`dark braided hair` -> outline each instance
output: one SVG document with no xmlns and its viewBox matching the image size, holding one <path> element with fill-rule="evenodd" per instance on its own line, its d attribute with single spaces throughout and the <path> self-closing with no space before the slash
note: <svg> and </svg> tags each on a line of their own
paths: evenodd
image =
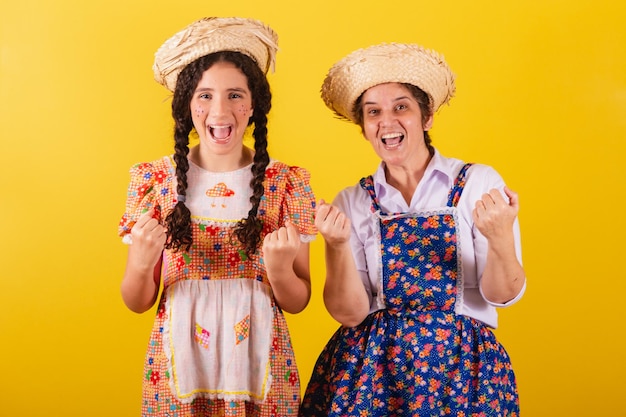
<svg viewBox="0 0 626 417">
<path fill-rule="evenodd" d="M 422 125 L 426 123 L 426 122 L 433 114 L 430 104 L 431 101 L 427 93 L 415 85 L 407 83 L 399 83 L 407 88 L 419 104 L 422 117 Z M 363 92 L 354 103 L 354 113 L 357 123 L 363 132 L 363 109 L 362 104 Z M 425 143 L 431 155 L 434 155 L 434 149 L 432 145 L 432 141 L 428 131 L 424 131 L 424 137 Z"/>
<path fill-rule="evenodd" d="M 243 245 L 247 256 L 251 257 L 261 240 L 262 222 L 258 217 L 258 209 L 264 190 L 265 170 L 270 161 L 267 149 L 267 115 L 271 108 L 271 91 L 266 77 L 254 60 L 242 53 L 231 51 L 221 51 L 200 58 L 186 66 L 179 74 L 172 103 L 172 113 L 175 124 L 174 132 L 175 146 L 174 160 L 176 164 L 177 195 L 186 196 L 189 146 L 189 135 L 194 127 L 190 107 L 190 103 L 195 90 L 204 72 L 217 62 L 230 62 L 240 69 L 247 78 L 252 99 L 253 114 L 247 125 L 254 124 L 255 153 L 251 170 L 253 175 L 250 185 L 252 189 L 250 200 L 252 206 L 247 217 L 236 224 L 234 234 Z M 188 250 L 192 243 L 191 214 L 184 202 L 178 201 L 165 220 L 168 233 L 166 248 L 177 250 Z"/>
</svg>

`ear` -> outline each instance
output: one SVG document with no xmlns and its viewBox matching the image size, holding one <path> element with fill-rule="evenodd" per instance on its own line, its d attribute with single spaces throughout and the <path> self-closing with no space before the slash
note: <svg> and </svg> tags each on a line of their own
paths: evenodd
<svg viewBox="0 0 626 417">
<path fill-rule="evenodd" d="M 430 115 L 428 119 L 425 122 L 423 126 L 423 130 L 425 131 L 429 131 L 432 127 L 433 123 L 433 115 Z"/>
</svg>

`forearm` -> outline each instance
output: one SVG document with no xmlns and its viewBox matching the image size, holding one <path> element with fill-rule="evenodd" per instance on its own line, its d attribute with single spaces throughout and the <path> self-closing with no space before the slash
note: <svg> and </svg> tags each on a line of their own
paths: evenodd
<svg viewBox="0 0 626 417">
<path fill-rule="evenodd" d="M 286 259 L 292 259 L 291 255 L 285 255 L 292 251 L 285 251 L 287 252 L 271 250 L 277 248 L 276 242 L 271 246 L 268 241 L 264 243 L 265 255 L 265 265 L 268 278 L 272 288 L 273 295 L 277 303 L 283 310 L 292 314 L 300 313 L 308 304 L 311 294 L 310 272 L 309 259 L 309 243 L 299 243 L 295 257 L 291 262 Z M 296 230 L 291 240 L 300 239 Z"/>
<path fill-rule="evenodd" d="M 142 313 L 148 310 L 155 304 L 158 294 L 160 279 L 161 260 L 160 260 L 152 267 L 135 264 L 132 260 L 131 256 L 129 256 L 121 286 L 121 292 L 122 298 L 126 306 L 131 310 L 137 313 Z"/>
<path fill-rule="evenodd" d="M 501 304 L 505 303 L 515 298 L 522 289 L 525 281 L 525 272 L 515 253 L 513 237 L 503 241 L 493 242 L 489 242 L 485 267 L 481 280 L 481 289 L 484 296 L 488 301 Z"/>
<path fill-rule="evenodd" d="M 288 271 L 276 272 L 272 274 L 270 280 L 274 297 L 281 309 L 289 313 L 294 314 L 301 312 L 308 304 L 311 296 L 311 287 L 310 280 L 299 276 L 292 270 Z"/>
<path fill-rule="evenodd" d="M 334 247 L 327 244 L 325 252 L 326 258 L 326 280 L 324 290 L 324 300 L 326 308 L 333 318 L 346 327 L 353 327 L 361 323 L 369 313 L 369 300 L 357 270 L 349 243 L 345 243 Z"/>
</svg>

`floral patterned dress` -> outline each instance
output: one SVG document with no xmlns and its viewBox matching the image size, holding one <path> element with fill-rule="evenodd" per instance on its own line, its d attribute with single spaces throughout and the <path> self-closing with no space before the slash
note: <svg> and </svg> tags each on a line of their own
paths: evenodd
<svg viewBox="0 0 626 417">
<path fill-rule="evenodd" d="M 468 165 L 464 166 L 449 193 L 447 207 L 417 214 L 382 214 L 374 189 L 372 177 L 361 179 L 361 186 L 369 193 L 372 203 L 371 210 L 379 219 L 382 266 L 381 290 L 386 308 L 372 313 L 359 325 L 353 328 L 341 327 L 332 337 L 318 359 L 304 397 L 300 416 L 445 416 L 466 417 L 519 416 L 518 398 L 515 380 L 508 355 L 489 328 L 480 321 L 455 313 L 455 306 L 462 282 L 457 241 L 457 203 L 463 190 Z"/>
<path fill-rule="evenodd" d="M 164 250 L 162 273 L 163 288 L 149 342 L 144 366 L 142 416 L 296 416 L 300 401 L 300 382 L 286 321 L 282 312 L 275 302 L 263 263 L 260 247 L 251 257 L 247 257 L 241 245 L 231 232 L 239 219 L 246 217 L 250 206 L 250 167 L 224 173 L 208 172 L 190 162 L 186 203 L 192 214 L 193 245 L 186 251 Z M 266 170 L 265 192 L 259 207 L 259 215 L 263 221 L 262 237 L 290 220 L 300 231 L 302 240 L 312 240 L 315 235 L 314 222 L 315 199 L 309 184 L 309 175 L 306 170 L 272 161 Z M 128 242 L 131 228 L 141 214 L 153 206 L 163 217 L 175 205 L 176 183 L 174 163 L 170 156 L 150 163 L 138 164 L 132 168 L 125 213 L 120 223 L 119 233 Z"/>
</svg>

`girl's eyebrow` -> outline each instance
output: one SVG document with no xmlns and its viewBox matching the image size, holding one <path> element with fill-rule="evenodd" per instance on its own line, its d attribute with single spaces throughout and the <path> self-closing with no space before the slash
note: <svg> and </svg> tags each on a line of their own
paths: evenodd
<svg viewBox="0 0 626 417">
<path fill-rule="evenodd" d="M 195 90 L 195 92 L 211 92 L 215 90 L 214 88 L 208 87 L 200 87 Z M 233 88 L 229 88 L 225 91 L 231 92 L 235 92 L 246 93 L 246 91 L 244 88 L 234 87 Z"/>
<path fill-rule="evenodd" d="M 237 93 L 243 95 L 247 95 L 248 93 L 246 89 L 245 88 L 233 87 L 235 88 L 230 88 L 226 90 L 230 93 Z"/>
</svg>

